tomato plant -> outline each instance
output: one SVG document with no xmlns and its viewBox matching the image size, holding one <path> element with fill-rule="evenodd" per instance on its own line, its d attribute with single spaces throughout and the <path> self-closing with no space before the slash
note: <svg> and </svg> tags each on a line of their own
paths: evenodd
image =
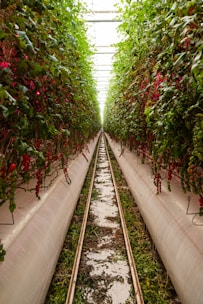
<svg viewBox="0 0 203 304">
<path fill-rule="evenodd" d="M 70 182 L 67 170 L 69 155 L 81 152 L 88 141 L 95 136 L 100 127 L 99 110 L 96 93 L 96 87 L 92 74 L 92 51 L 87 41 L 85 25 L 81 18 L 84 8 L 81 3 L 70 0 L 62 1 L 46 1 L 13 0 L 1 2 L 0 19 L 1 26 L 0 33 L 0 118 L 1 122 L 0 129 L 1 146 L 0 151 L 0 206 L 9 199 L 11 213 L 15 208 L 15 190 L 31 179 L 36 179 L 35 194 L 40 198 L 39 194 L 46 177 L 59 169 L 63 169 L 66 180 Z"/>
<path fill-rule="evenodd" d="M 203 65 L 203 49 L 202 38 L 203 34 L 202 17 L 202 0 L 192 1 L 181 0 L 173 1 L 157 1 L 148 0 L 136 2 L 125 0 L 120 4 L 119 9 L 123 17 L 123 21 L 119 28 L 124 38 L 117 46 L 117 51 L 114 62 L 114 74 L 110 87 L 105 110 L 104 128 L 111 136 L 136 150 L 145 158 L 146 156 L 151 159 L 154 176 L 154 182 L 159 193 L 161 189 L 160 182 L 160 170 L 166 169 L 168 173 L 168 187 L 171 191 L 170 182 L 174 174 L 180 176 L 182 186 L 184 191 L 192 191 L 201 197 L 203 190 L 203 77 L 202 69 Z"/>
</svg>

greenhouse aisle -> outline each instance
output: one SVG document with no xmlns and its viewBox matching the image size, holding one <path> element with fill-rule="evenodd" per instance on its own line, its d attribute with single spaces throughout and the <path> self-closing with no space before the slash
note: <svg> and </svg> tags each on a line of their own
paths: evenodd
<svg viewBox="0 0 203 304">
<path fill-rule="evenodd" d="M 140 1 L 88 0 L 71 0 L 57 1 L 1 0 L 0 6 L 0 225 L 0 303 L 5 304 L 42 304 L 45 296 L 91 160 L 101 131 L 104 131 L 120 165 L 149 231 L 183 304 L 202 304 L 203 279 L 202 275 L 203 195 L 203 64 L 203 45 L 202 0 L 191 1 L 185 0 L 144 0 Z"/>
</svg>

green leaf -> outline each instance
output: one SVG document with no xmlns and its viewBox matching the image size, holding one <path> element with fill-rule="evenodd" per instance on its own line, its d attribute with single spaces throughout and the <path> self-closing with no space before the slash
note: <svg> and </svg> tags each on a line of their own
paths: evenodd
<svg viewBox="0 0 203 304">
<path fill-rule="evenodd" d="M 33 69 L 34 74 L 36 75 L 41 74 L 41 73 L 43 70 L 43 66 L 37 63 L 35 63 Z"/>
<path fill-rule="evenodd" d="M 26 94 L 28 92 L 28 88 L 25 86 L 20 84 L 19 87 L 19 88 L 22 92 Z"/>
<path fill-rule="evenodd" d="M 175 11 L 177 7 L 178 3 L 177 5 L 177 1 L 176 3 L 175 1 L 171 8 L 171 11 Z"/>
<path fill-rule="evenodd" d="M 55 46 L 58 44 L 57 40 L 54 38 L 49 34 L 48 36 Z"/>
<path fill-rule="evenodd" d="M 16 32 L 21 38 L 23 40 L 26 42 L 26 47 L 35 54 L 36 52 L 32 43 L 26 33 L 27 32 L 21 31 L 16 30 Z"/>
<path fill-rule="evenodd" d="M 16 204 L 13 202 L 9 204 L 9 209 L 12 214 L 16 208 Z"/>
<path fill-rule="evenodd" d="M 202 51 L 203 50 L 199 51 L 197 55 L 195 56 L 194 61 L 199 61 L 201 59 L 202 55 Z"/>
<path fill-rule="evenodd" d="M 178 54 L 179 56 L 176 61 L 175 60 L 174 67 L 180 66 L 179 65 L 184 62 L 184 58 L 186 57 L 187 53 L 188 52 L 184 52 L 180 54 Z"/>
<path fill-rule="evenodd" d="M 1 40 L 7 36 L 7 34 L 2 30 L 0 30 L 0 40 Z"/>
<path fill-rule="evenodd" d="M 70 76 L 71 72 L 70 69 L 66 68 L 68 67 L 62 66 L 60 66 L 58 67 L 60 71 L 61 71 L 64 76 Z"/>
<path fill-rule="evenodd" d="M 70 132 L 66 129 L 62 129 L 61 132 L 67 136 L 70 136 Z"/>
<path fill-rule="evenodd" d="M 49 57 L 52 61 L 57 62 L 58 62 L 58 59 L 53 55 L 49 55 Z"/>
<path fill-rule="evenodd" d="M 53 114 L 52 116 L 57 118 L 61 121 L 63 121 L 62 116 L 59 114 Z"/>
<path fill-rule="evenodd" d="M 10 116 L 10 112 L 9 108 L 8 108 L 3 105 L 1 105 L 2 110 L 3 109 L 2 113 L 3 113 L 4 118 L 8 118 L 9 114 Z"/>
<path fill-rule="evenodd" d="M 0 262 L 3 262 L 5 258 L 6 252 L 4 248 L 3 249 L 3 244 L 0 243 Z"/>
<path fill-rule="evenodd" d="M 57 135 L 59 132 L 55 127 L 54 125 L 49 125 L 48 129 L 49 133 L 53 136 Z"/>
<path fill-rule="evenodd" d="M 14 98 L 5 90 L 5 94 L 7 98 L 8 100 L 9 98 L 9 102 L 10 101 L 12 105 L 16 105 L 16 99 Z"/>
</svg>

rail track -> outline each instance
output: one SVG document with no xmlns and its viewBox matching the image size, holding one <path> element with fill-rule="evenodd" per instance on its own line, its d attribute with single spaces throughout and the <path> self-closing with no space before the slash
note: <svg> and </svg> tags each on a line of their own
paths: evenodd
<svg viewBox="0 0 203 304">
<path fill-rule="evenodd" d="M 90 186 L 79 239 L 66 300 L 66 304 L 70 304 L 74 303 L 75 291 L 77 288 L 77 278 L 81 268 L 86 272 L 87 276 L 92 276 L 93 285 L 84 290 L 84 303 L 132 303 L 143 304 L 144 302 L 130 243 L 117 187 L 104 135 L 102 135 L 99 141 Z M 89 218 L 91 217 L 94 224 L 99 226 L 96 235 L 96 241 L 92 244 L 88 244 L 84 247 Z M 116 243 L 116 235 L 119 235 L 119 243 Z M 95 190 L 97 194 L 95 198 Z"/>
</svg>

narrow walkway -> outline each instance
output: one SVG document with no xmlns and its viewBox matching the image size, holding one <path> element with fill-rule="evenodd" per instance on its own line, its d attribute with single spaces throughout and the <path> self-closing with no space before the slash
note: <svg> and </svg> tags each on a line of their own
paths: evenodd
<svg viewBox="0 0 203 304">
<path fill-rule="evenodd" d="M 79 283 L 77 287 L 84 291 L 84 295 L 85 303 L 92 304 L 98 303 L 109 304 L 122 304 L 126 303 L 130 304 L 135 303 L 135 299 L 133 297 L 133 290 L 131 282 L 130 270 L 128 264 L 125 250 L 125 246 L 121 228 L 118 209 L 112 180 L 103 138 L 102 138 L 99 150 L 99 154 L 96 173 L 94 183 L 93 193 L 91 201 L 89 218 L 87 228 L 86 236 L 79 274 L 79 278 L 85 276 L 82 283 L 79 279 Z M 90 231 L 91 236 L 88 237 Z"/>
</svg>

